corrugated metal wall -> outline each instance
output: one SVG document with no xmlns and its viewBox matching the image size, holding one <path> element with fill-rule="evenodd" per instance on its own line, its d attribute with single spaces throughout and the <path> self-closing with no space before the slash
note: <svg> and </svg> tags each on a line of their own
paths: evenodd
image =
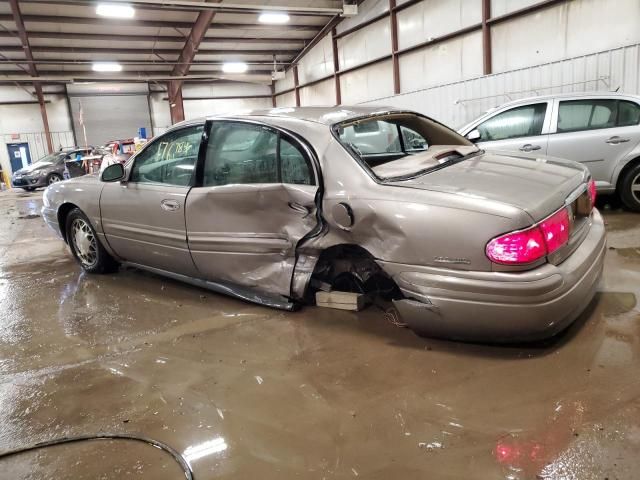
<svg viewBox="0 0 640 480">
<path fill-rule="evenodd" d="M 640 94 L 640 44 L 628 46 L 569 59 L 521 69 L 403 93 L 394 96 L 390 95 L 374 98 L 361 103 L 374 104 L 381 104 L 417 110 L 449 125 L 459 127 L 472 120 L 489 109 L 511 100 L 530 96 L 557 93 L 601 90 L 607 91 L 618 89 L 624 93 Z"/>
</svg>

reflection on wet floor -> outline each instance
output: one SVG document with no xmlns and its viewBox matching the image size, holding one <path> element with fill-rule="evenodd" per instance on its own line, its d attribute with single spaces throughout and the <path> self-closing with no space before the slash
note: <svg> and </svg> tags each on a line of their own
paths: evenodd
<svg viewBox="0 0 640 480">
<path fill-rule="evenodd" d="M 132 269 L 105 276 L 83 275 L 63 247 L 37 219 L 14 220 L 30 211 L 27 202 L 38 202 L 38 194 L 23 197 L 0 195 L 0 222 L 0 450 L 6 450 L 58 437 L 104 432 L 140 434 L 167 443 L 181 452 L 190 463 L 197 479 L 388 478 L 487 479 L 635 479 L 640 468 L 640 387 L 637 370 L 640 360 L 640 263 L 634 250 L 640 250 L 640 215 L 605 211 L 609 223 L 615 217 L 601 290 L 583 316 L 559 339 L 534 345 L 488 346 L 423 339 L 392 325 L 375 308 L 358 313 L 310 308 L 290 313 L 258 307 Z M 6 478 L 124 478 L 177 479 L 182 475 L 176 463 L 156 448 L 120 441 L 101 441 L 53 447 L 0 461 Z"/>
</svg>

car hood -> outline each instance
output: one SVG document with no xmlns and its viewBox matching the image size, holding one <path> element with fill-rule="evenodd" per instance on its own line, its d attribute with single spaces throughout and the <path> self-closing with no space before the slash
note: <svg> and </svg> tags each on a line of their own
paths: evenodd
<svg viewBox="0 0 640 480">
<path fill-rule="evenodd" d="M 392 185 L 454 194 L 467 197 L 474 203 L 486 201 L 504 203 L 524 210 L 537 222 L 562 206 L 566 198 L 588 178 L 588 170 L 578 163 L 540 155 L 517 155 L 498 152 L 486 152 L 412 179 L 385 182 Z"/>
</svg>

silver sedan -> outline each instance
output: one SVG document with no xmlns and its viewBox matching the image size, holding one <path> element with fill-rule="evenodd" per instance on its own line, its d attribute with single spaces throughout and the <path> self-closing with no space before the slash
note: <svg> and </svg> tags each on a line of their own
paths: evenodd
<svg viewBox="0 0 640 480">
<path fill-rule="evenodd" d="M 550 337 L 567 327 L 591 301 L 604 264 L 605 234 L 602 218 L 594 207 L 595 186 L 587 169 L 577 163 L 538 156 L 489 154 L 442 124 L 414 112 L 382 108 L 338 107 L 274 109 L 184 122 L 151 141 L 125 165 L 111 164 L 101 175 L 78 178 L 50 186 L 44 194 L 43 218 L 66 242 L 83 269 L 96 274 L 113 270 L 122 263 L 267 306 L 288 309 L 313 301 L 315 291 L 322 287 L 359 292 L 390 301 L 406 324 L 420 334 L 468 340 L 517 341 Z"/>
</svg>

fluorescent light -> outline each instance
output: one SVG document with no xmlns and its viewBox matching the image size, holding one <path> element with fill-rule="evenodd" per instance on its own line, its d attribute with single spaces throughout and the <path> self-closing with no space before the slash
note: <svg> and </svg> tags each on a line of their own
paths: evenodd
<svg viewBox="0 0 640 480">
<path fill-rule="evenodd" d="M 290 18 L 287 13 L 275 12 L 270 13 L 262 13 L 258 19 L 260 23 L 275 24 L 283 24 L 289 22 Z"/>
<path fill-rule="evenodd" d="M 248 67 L 247 63 L 241 62 L 228 62 L 223 64 L 222 68 L 225 73 L 243 73 L 247 71 Z"/>
<path fill-rule="evenodd" d="M 133 18 L 135 14 L 134 8 L 128 5 L 120 4 L 99 4 L 96 9 L 96 13 L 101 16 L 117 18 Z"/>
<path fill-rule="evenodd" d="M 118 72 L 122 71 L 122 67 L 119 63 L 113 62 L 94 62 L 92 66 L 93 71 L 100 72 Z"/>
</svg>

